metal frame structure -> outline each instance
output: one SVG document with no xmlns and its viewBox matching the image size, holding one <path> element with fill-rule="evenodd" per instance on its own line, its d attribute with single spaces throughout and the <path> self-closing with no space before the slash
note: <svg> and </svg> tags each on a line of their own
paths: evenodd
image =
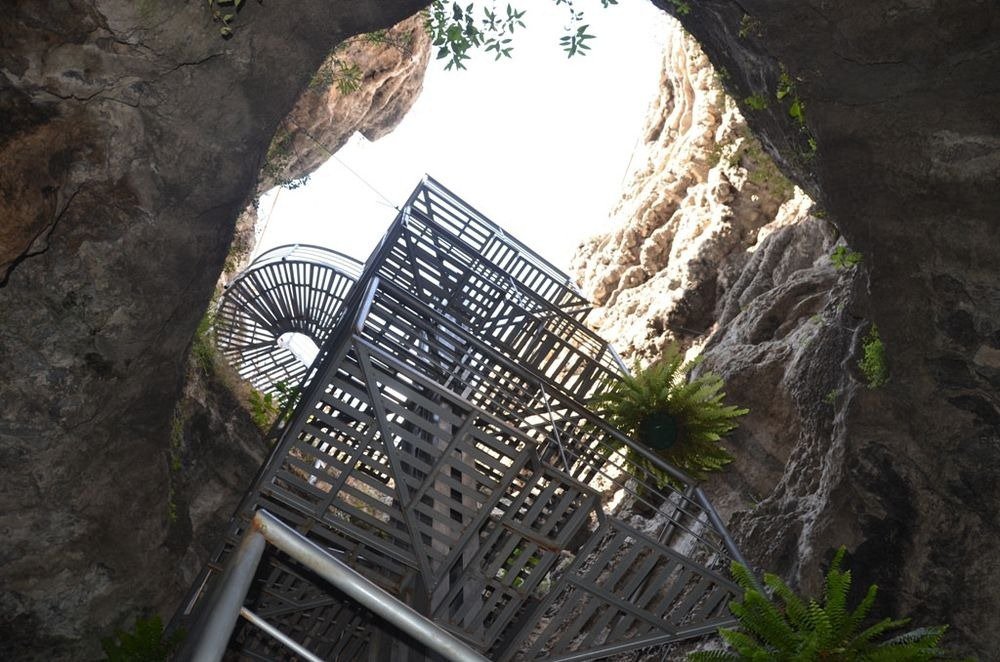
<svg viewBox="0 0 1000 662">
<path fill-rule="evenodd" d="M 188 656 L 197 662 L 211 662 L 222 658 L 238 615 L 288 648 L 301 658 L 314 662 L 322 662 L 316 656 L 261 617 L 243 606 L 267 542 L 313 571 L 333 588 L 373 613 L 392 622 L 403 632 L 433 651 L 458 662 L 487 662 L 485 658 L 463 642 L 446 632 L 402 602 L 372 584 L 321 548 L 267 512 L 262 510 L 256 513 L 228 567 L 220 590 L 215 596 L 202 630 L 191 638 Z"/>
<path fill-rule="evenodd" d="M 227 540 L 193 591 L 181 614 L 192 614 L 257 512 L 265 510 L 489 658 L 503 661 L 591 659 L 705 634 L 734 621 L 725 606 L 741 590 L 718 569 L 742 557 L 710 503 L 691 479 L 628 439 L 587 408 L 588 399 L 625 370 L 612 348 L 581 324 L 588 305 L 563 275 L 429 177 L 418 187 L 368 262 L 343 307 L 345 314 L 327 340 L 310 386 L 233 519 Z M 281 632 L 323 659 L 425 659 L 426 653 L 354 603 L 330 592 L 292 558 L 271 554 L 257 574 L 244 607 L 274 623 Z M 251 659 L 284 659 L 280 648 L 258 629 L 241 625 L 229 645 Z M 660 526 L 641 530 L 623 519 L 608 495 L 642 504 Z M 668 486 L 627 459 L 630 452 L 644 457 L 674 478 Z"/>
</svg>

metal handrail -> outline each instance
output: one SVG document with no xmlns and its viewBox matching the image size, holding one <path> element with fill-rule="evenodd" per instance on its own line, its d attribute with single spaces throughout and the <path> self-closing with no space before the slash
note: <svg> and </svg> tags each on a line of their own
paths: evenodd
<svg viewBox="0 0 1000 662">
<path fill-rule="evenodd" d="M 321 264 L 341 271 L 355 279 L 359 277 L 363 267 L 363 263 L 354 257 L 327 247 L 317 245 L 296 243 L 277 246 L 263 252 L 251 261 L 246 270 L 274 262 L 287 261 L 296 261 Z"/>
<path fill-rule="evenodd" d="M 489 219 L 435 179 L 426 173 L 421 183 L 428 188 L 460 205 L 465 212 L 482 224 L 490 228 L 496 236 L 523 254 L 533 265 L 541 270 L 555 282 L 559 282 L 566 287 L 584 302 L 589 302 L 570 277 L 552 263 L 512 235 L 507 234 L 500 225 Z"/>
<path fill-rule="evenodd" d="M 486 658 L 469 646 L 334 557 L 326 550 L 308 539 L 265 510 L 257 510 L 238 547 L 228 563 L 214 599 L 205 609 L 180 659 L 198 662 L 217 662 L 221 660 L 239 617 L 243 617 L 307 659 L 318 659 L 299 644 L 275 633 L 277 629 L 242 606 L 268 542 L 320 576 L 351 599 L 448 660 L 456 662 L 490 662 Z"/>
</svg>

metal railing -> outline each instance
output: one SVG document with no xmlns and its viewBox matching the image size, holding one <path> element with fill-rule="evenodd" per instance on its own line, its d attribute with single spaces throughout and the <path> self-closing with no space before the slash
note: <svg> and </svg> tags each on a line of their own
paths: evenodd
<svg viewBox="0 0 1000 662">
<path fill-rule="evenodd" d="M 457 662 L 489 662 L 482 655 L 355 571 L 266 511 L 261 510 L 256 513 L 237 550 L 230 559 L 212 603 L 204 612 L 180 658 L 197 662 L 217 662 L 222 659 L 238 619 L 242 617 L 309 662 L 323 662 L 320 658 L 243 605 L 268 542 L 321 577 L 346 596 L 447 660 Z"/>
</svg>

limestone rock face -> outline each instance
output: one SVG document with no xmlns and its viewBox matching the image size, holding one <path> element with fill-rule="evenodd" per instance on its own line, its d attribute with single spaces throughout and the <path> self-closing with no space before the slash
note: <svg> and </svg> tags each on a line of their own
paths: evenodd
<svg viewBox="0 0 1000 662">
<path fill-rule="evenodd" d="M 629 360 L 652 361 L 662 354 L 665 342 L 678 341 L 687 346 L 707 346 L 705 369 L 726 377 L 729 400 L 752 410 L 727 442 L 737 459 L 728 471 L 706 485 L 719 511 L 728 516 L 752 509 L 780 480 L 794 441 L 801 435 L 810 403 L 801 401 L 796 372 L 820 344 L 812 344 L 841 304 L 840 279 L 828 256 L 837 238 L 834 226 L 812 214 L 814 202 L 782 175 L 751 134 L 734 102 L 719 88 L 718 75 L 693 39 L 676 26 L 667 39 L 660 93 L 650 108 L 640 157 L 610 222 L 618 228 L 583 243 L 573 262 L 584 288 L 598 304 L 588 321 Z"/>
<path fill-rule="evenodd" d="M 234 503 L 201 510 L 197 486 L 245 484 L 254 453 L 216 442 L 225 419 L 183 418 L 181 469 L 194 471 L 191 485 L 172 479 L 171 437 L 190 341 L 227 256 L 236 218 L 252 196 L 269 141 L 334 44 L 350 35 L 387 27 L 414 13 L 421 3 L 407 0 L 337 4 L 308 0 L 291 7 L 277 3 L 244 3 L 230 40 L 222 40 L 205 4 L 87 0 L 70 3 L 17 2 L 0 12 L 0 278 L 0 467 L 0 659 L 93 659 L 99 655 L 99 638 L 148 608 L 169 616 L 193 565 L 191 544 L 219 511 L 226 517 Z M 191 524 L 191 532 L 179 531 L 167 508 L 173 487 L 179 489 L 175 522 Z"/>
<path fill-rule="evenodd" d="M 1000 163 L 1000 81 L 988 74 L 1000 64 L 997 12 L 976 1 L 861 10 L 808 0 L 793 7 L 760 2 L 734 4 L 707 0 L 679 19 L 698 40 L 768 156 L 822 204 L 814 206 L 798 192 L 773 215 L 780 201 L 743 193 L 739 173 L 725 157 L 727 101 L 709 103 L 701 65 L 683 75 L 677 37 L 670 43 L 660 105 L 649 122 L 646 159 L 614 217 L 619 228 L 584 245 L 576 261 L 583 284 L 602 307 L 592 320 L 602 333 L 634 356 L 653 359 L 667 337 L 702 346 L 703 366 L 726 377 L 729 400 L 752 409 L 728 442 L 737 457 L 730 471 L 705 485 L 752 561 L 815 593 L 834 549 L 846 544 L 856 585 L 880 584 L 879 614 L 911 615 L 917 625 L 950 623 L 949 643 L 961 653 L 989 657 L 1000 649 L 1000 637 L 992 623 L 1000 605 L 994 586 L 1000 578 L 997 507 L 1000 502 L 1000 378 L 1000 242 L 996 242 Z M 883 388 L 871 389 L 859 366 L 873 322 L 884 343 L 890 379 Z M 829 257 L 835 246 L 846 244 L 863 256 L 859 265 L 837 268 Z M 731 210 L 741 195 L 766 209 L 746 222 Z M 657 154 L 652 136 L 665 136 Z"/>
<path fill-rule="evenodd" d="M 659 93 L 648 112 L 642 145 L 633 159 L 634 166 L 622 198 L 611 214 L 612 231 L 584 242 L 571 265 L 585 291 L 598 305 L 589 322 L 626 355 L 650 360 L 662 353 L 664 342 L 673 338 L 693 342 L 709 331 L 715 321 L 719 297 L 747 258 L 746 249 L 755 244 L 760 228 L 774 221 L 781 205 L 795 195 L 795 189 L 777 169 L 749 133 L 738 108 L 721 90 L 716 74 L 698 44 L 677 27 L 668 36 Z M 806 213 L 811 202 L 799 192 L 796 204 L 786 205 L 782 222 L 793 222 Z"/>
<path fill-rule="evenodd" d="M 820 260 L 796 270 L 767 255 L 798 228 L 775 231 L 753 251 L 763 263 L 735 278 L 721 297 L 719 328 L 705 347 L 706 365 L 731 377 L 730 396 L 775 419 L 773 423 L 746 423 L 768 434 L 776 484 L 754 495 L 761 503 L 733 518 L 739 538 L 753 561 L 813 590 L 836 547 L 846 544 L 856 585 L 880 585 L 879 612 L 911 615 L 916 625 L 951 623 L 949 640 L 961 652 L 989 659 L 1000 647 L 1000 633 L 994 626 L 1000 598 L 993 588 L 1000 580 L 1000 475 L 1000 296 L 998 227 L 1000 150 L 1000 15 L 992 5 L 976 1 L 857 5 L 808 0 L 793 4 L 705 0 L 679 19 L 706 51 L 763 146 L 789 176 L 820 201 L 826 218 L 863 257 L 861 265 L 834 273 Z M 885 387 L 870 390 L 857 367 L 870 324 L 877 323 L 890 376 Z M 810 242 L 829 243 L 824 230 Z M 803 264 L 821 252 L 803 251 Z"/>
<path fill-rule="evenodd" d="M 430 53 L 430 37 L 421 14 L 416 15 L 376 35 L 355 37 L 334 49 L 323 63 L 275 135 L 262 170 L 258 190 L 263 192 L 282 182 L 293 182 L 307 176 L 344 145 L 356 130 L 370 140 L 376 140 L 393 130 L 413 105 L 422 90 L 423 79 Z"/>
<path fill-rule="evenodd" d="M 327 56 L 290 112 L 279 125 L 272 139 L 260 171 L 256 189 L 258 196 L 278 185 L 294 188 L 305 182 L 313 171 L 324 163 L 346 143 L 356 131 L 370 140 L 376 140 L 394 129 L 410 109 L 420 94 L 430 52 L 430 36 L 424 28 L 422 15 L 418 13 L 394 26 L 370 35 L 359 35 L 342 42 Z M 224 266 L 219 286 L 224 286 L 247 266 L 257 239 L 258 210 L 256 197 L 239 216 L 231 249 Z"/>
<path fill-rule="evenodd" d="M 781 481 L 796 441 L 806 436 L 829 438 L 833 411 L 854 382 L 838 379 L 840 359 L 848 355 L 856 323 L 844 309 L 856 274 L 851 270 L 837 270 L 828 258 L 836 238 L 834 229 L 825 221 L 806 214 L 795 223 L 782 225 L 781 218 L 769 225 L 720 303 L 717 327 L 703 350 L 704 363 L 697 370 L 715 372 L 726 381 L 727 400 L 750 409 L 737 430 L 727 437 L 726 446 L 737 460 L 724 472 L 705 485 L 717 508 L 726 516 L 753 510 Z"/>
<path fill-rule="evenodd" d="M 164 544 L 178 559 L 166 578 L 171 584 L 164 588 L 164 595 L 184 595 L 225 533 L 231 516 L 248 483 L 266 457 L 269 447 L 261 432 L 247 414 L 245 400 L 249 390 L 222 358 L 203 349 L 192 350 L 183 389 L 172 415 L 170 426 L 168 497 L 165 507 L 169 529 Z M 211 342 L 211 338 L 202 338 L 199 342 Z"/>
</svg>

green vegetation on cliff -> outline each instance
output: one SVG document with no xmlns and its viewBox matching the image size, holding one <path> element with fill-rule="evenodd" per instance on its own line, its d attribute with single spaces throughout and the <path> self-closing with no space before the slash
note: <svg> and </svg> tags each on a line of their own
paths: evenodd
<svg viewBox="0 0 1000 662">
<path fill-rule="evenodd" d="M 846 604 L 851 583 L 851 571 L 839 569 L 846 551 L 842 546 L 834 557 L 826 577 L 822 601 L 801 599 L 776 575 L 765 573 L 764 580 L 772 595 L 767 596 L 756 585 L 748 568 L 736 563 L 732 567 L 733 575 L 745 592 L 742 600 L 729 603 L 730 610 L 739 620 L 740 630 L 722 628 L 718 631 L 731 650 L 695 652 L 687 657 L 690 662 L 810 662 L 816 661 L 857 662 L 919 661 L 946 658 L 939 645 L 947 626 L 919 628 L 887 638 L 886 634 L 904 627 L 910 619 L 884 618 L 862 629 L 876 598 L 878 587 L 871 584 L 859 606 L 852 609 Z"/>
<path fill-rule="evenodd" d="M 723 379 L 710 372 L 689 380 L 689 374 L 699 360 L 685 361 L 679 345 L 671 344 L 659 361 L 645 369 L 636 368 L 634 374 L 625 376 L 611 384 L 594 402 L 598 412 L 611 423 L 672 465 L 696 479 L 701 479 L 731 462 L 733 458 L 719 443 L 723 436 L 737 427 L 736 420 L 750 410 L 724 405 Z M 655 476 L 661 487 L 672 479 L 646 459 L 630 450 L 627 461 Z"/>
</svg>

